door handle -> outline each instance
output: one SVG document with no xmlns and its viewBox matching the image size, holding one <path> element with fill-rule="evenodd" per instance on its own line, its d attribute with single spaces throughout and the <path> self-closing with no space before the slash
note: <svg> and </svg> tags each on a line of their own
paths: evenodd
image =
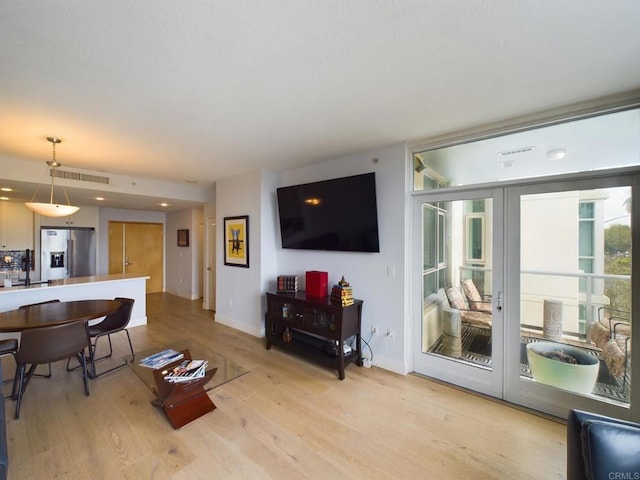
<svg viewBox="0 0 640 480">
<path fill-rule="evenodd" d="M 501 312 L 502 310 L 502 303 L 501 292 L 500 290 L 497 294 L 496 299 L 496 308 L 498 312 Z"/>
</svg>

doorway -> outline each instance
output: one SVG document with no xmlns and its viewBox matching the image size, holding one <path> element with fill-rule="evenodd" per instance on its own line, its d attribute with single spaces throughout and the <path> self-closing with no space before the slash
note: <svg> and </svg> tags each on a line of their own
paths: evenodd
<svg viewBox="0 0 640 480">
<path fill-rule="evenodd" d="M 634 420 L 640 419 L 640 409 L 633 409 L 632 398 L 640 393 L 638 374 L 632 370 L 632 339 L 640 310 L 631 300 L 640 297 L 639 283 L 632 280 L 633 251 L 640 248 L 639 235 L 631 228 L 638 223 L 640 173 L 638 169 L 640 108 L 623 108 L 594 112 L 564 121 L 555 120 L 501 134 L 493 131 L 461 143 L 459 137 L 449 145 L 417 148 L 413 154 L 412 251 L 413 345 L 414 371 L 565 419 L 571 407 Z"/>
<path fill-rule="evenodd" d="M 420 300 L 420 311 L 415 315 L 414 371 L 440 380 L 564 418 L 571 407 L 631 419 L 631 397 L 636 380 L 631 367 L 632 302 L 632 221 L 633 185 L 640 182 L 640 177 L 631 175 L 604 175 L 597 178 L 529 183 L 525 185 L 457 192 L 429 191 L 414 198 L 413 221 L 421 235 L 414 236 L 414 255 L 422 261 L 414 262 L 415 294 Z"/>
<path fill-rule="evenodd" d="M 508 188 L 509 208 L 505 215 L 512 234 L 506 239 L 507 263 L 506 315 L 513 320 L 507 323 L 505 335 L 507 400 L 565 418 L 569 408 L 577 408 L 629 419 L 633 416 L 631 397 L 635 383 L 631 368 L 633 353 L 631 347 L 632 323 L 632 204 L 639 176 L 627 174 L 524 185 Z"/>
<path fill-rule="evenodd" d="M 418 330 L 420 334 L 414 336 L 414 371 L 498 398 L 503 397 L 503 351 L 500 347 L 503 342 L 503 325 L 501 300 L 502 290 L 503 189 L 454 193 L 434 192 L 415 198 L 413 212 L 414 224 L 419 225 L 420 238 L 415 237 L 414 252 L 423 261 L 414 263 L 414 278 L 420 278 L 418 295 L 421 299 Z M 474 288 L 478 298 L 473 302 L 468 302 L 469 288 Z"/>
<path fill-rule="evenodd" d="M 163 224 L 109 221 L 109 253 L 108 264 L 109 274 L 119 274 L 123 273 L 149 276 L 146 283 L 146 293 L 156 293 L 163 292 L 164 251 Z"/>
</svg>

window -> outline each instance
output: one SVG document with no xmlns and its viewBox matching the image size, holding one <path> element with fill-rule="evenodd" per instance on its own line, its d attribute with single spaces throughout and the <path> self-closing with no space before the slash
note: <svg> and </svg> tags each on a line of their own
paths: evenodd
<svg viewBox="0 0 640 480">
<path fill-rule="evenodd" d="M 465 263 L 478 265 L 479 264 L 485 265 L 485 259 L 484 255 L 485 249 L 485 218 L 484 214 L 467 214 L 465 217 Z"/>
<path fill-rule="evenodd" d="M 595 256 L 594 245 L 595 218 L 594 214 L 595 210 L 595 203 L 590 201 L 579 202 L 578 249 L 579 254 L 578 259 L 578 268 L 583 273 L 594 273 L 594 260 Z M 586 292 L 586 279 L 581 277 L 580 282 L 579 290 L 582 294 Z"/>
<path fill-rule="evenodd" d="M 446 246 L 445 242 L 446 234 L 446 211 L 437 204 L 425 204 L 422 209 L 423 215 L 423 298 L 438 291 L 438 289 L 446 287 L 447 275 Z"/>
</svg>

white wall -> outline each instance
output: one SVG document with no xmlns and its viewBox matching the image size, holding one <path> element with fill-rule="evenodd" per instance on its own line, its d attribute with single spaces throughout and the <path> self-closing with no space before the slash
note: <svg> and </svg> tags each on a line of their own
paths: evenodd
<svg viewBox="0 0 640 480">
<path fill-rule="evenodd" d="M 202 208 L 188 209 L 172 212 L 166 214 L 165 236 L 165 291 L 192 300 L 199 298 L 202 294 L 202 242 L 203 238 L 202 225 Z M 189 247 L 177 247 L 177 229 L 187 229 L 189 233 Z"/>
<path fill-rule="evenodd" d="M 216 190 L 217 249 L 216 273 L 216 321 L 256 336 L 263 336 L 263 276 L 274 274 L 270 272 L 265 272 L 261 265 L 262 252 L 268 245 L 262 245 L 261 232 L 262 216 L 269 215 L 269 206 L 262 206 L 263 192 L 272 182 L 270 174 L 259 171 L 249 173 L 229 178 L 217 183 Z M 248 228 L 249 268 L 224 265 L 225 244 L 223 239 L 224 229 L 224 217 L 249 215 Z M 268 186 L 263 188 L 263 182 Z"/>
<path fill-rule="evenodd" d="M 304 289 L 305 271 L 310 270 L 327 271 L 330 286 L 338 282 L 343 275 L 353 288 L 354 297 L 363 300 L 362 333 L 364 339 L 369 339 L 372 324 L 376 325 L 382 334 L 372 338 L 373 363 L 399 373 L 408 373 L 406 343 L 408 334 L 405 326 L 407 281 L 405 272 L 406 240 L 405 200 L 406 196 L 405 167 L 407 155 L 405 144 L 399 144 L 355 154 L 303 167 L 280 171 L 279 187 L 371 172 L 375 171 L 380 243 L 380 253 L 330 252 L 284 249 L 280 248 L 279 227 L 276 225 L 277 243 L 277 274 L 295 274 Z M 386 340 L 384 334 L 388 329 L 395 330 L 394 340 Z M 387 276 L 388 269 L 395 271 L 395 276 Z M 274 282 L 269 289 L 276 287 Z"/>
<path fill-rule="evenodd" d="M 275 174 L 271 172 L 255 172 L 217 182 L 216 195 L 218 230 L 217 305 L 216 320 L 257 336 L 264 335 L 265 292 L 275 290 L 275 277 L 280 274 L 298 274 L 300 286 L 304 288 L 305 271 L 310 270 L 328 271 L 330 285 L 338 282 L 343 274 L 353 287 L 355 297 L 364 300 L 362 324 L 363 338 L 368 339 L 371 326 L 375 324 L 383 333 L 388 329 L 394 330 L 395 340 L 387 340 L 382 336 L 374 337 L 371 342 L 374 353 L 373 364 L 401 373 L 408 372 L 405 322 L 406 302 L 405 247 L 406 237 L 405 200 L 406 188 L 405 175 L 406 145 L 398 144 L 306 166 L 286 170 Z M 379 222 L 380 253 L 329 252 L 282 249 L 277 214 L 276 187 L 359 174 L 375 171 Z M 223 223 L 224 217 L 249 214 L 250 252 L 250 269 L 224 266 Z M 388 270 L 393 270 L 394 276 L 387 275 Z"/>
<path fill-rule="evenodd" d="M 260 292 L 275 291 L 275 279 L 278 274 L 278 259 L 276 252 L 280 245 L 276 193 L 278 178 L 277 173 L 263 171 L 261 174 L 261 182 L 262 186 L 261 197 L 260 238 L 260 263 L 261 267 L 260 278 L 261 285 Z M 266 297 L 262 295 L 261 311 L 266 312 Z M 261 334 L 264 334 L 264 322 L 260 322 Z"/>
</svg>

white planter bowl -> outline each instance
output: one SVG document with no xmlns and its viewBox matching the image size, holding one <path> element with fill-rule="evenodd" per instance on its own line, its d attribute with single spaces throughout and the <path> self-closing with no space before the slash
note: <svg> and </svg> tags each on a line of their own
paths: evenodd
<svg viewBox="0 0 640 480">
<path fill-rule="evenodd" d="M 532 342 L 527 345 L 527 357 L 533 377 L 536 382 L 587 395 L 591 393 L 597 380 L 600 364 L 596 357 L 576 347 L 552 342 Z M 559 350 L 575 358 L 578 363 L 572 364 L 545 357 L 539 353 L 553 352 Z"/>
</svg>

